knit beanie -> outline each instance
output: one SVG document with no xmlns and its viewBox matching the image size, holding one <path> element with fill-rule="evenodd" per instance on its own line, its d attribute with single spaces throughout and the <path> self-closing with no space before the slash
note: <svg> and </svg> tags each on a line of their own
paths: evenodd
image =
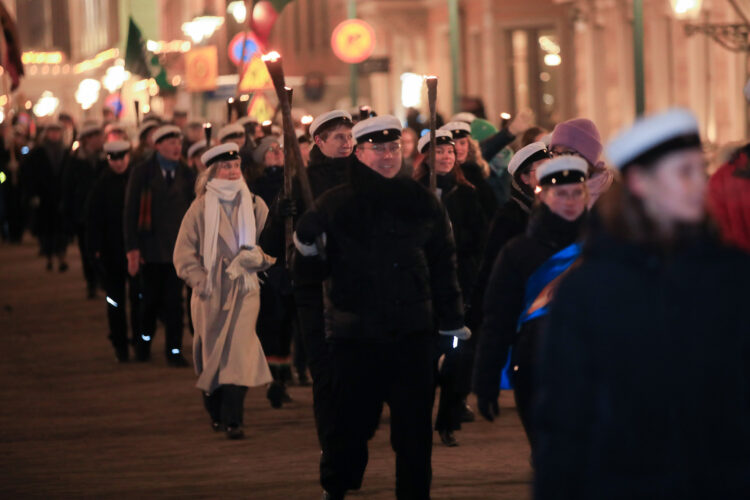
<svg viewBox="0 0 750 500">
<path fill-rule="evenodd" d="M 264 164 L 265 155 L 270 148 L 275 143 L 281 144 L 281 139 L 273 135 L 263 137 L 256 148 L 253 152 L 253 160 L 256 164 L 260 165 Z"/>
<path fill-rule="evenodd" d="M 498 132 L 497 128 L 487 120 L 477 118 L 470 124 L 471 130 L 471 136 L 480 143 Z"/>
<path fill-rule="evenodd" d="M 578 153 L 592 165 L 596 165 L 602 152 L 603 148 L 600 135 L 596 127 L 593 122 L 587 119 L 580 118 L 571 120 L 558 124 L 553 130 L 550 143 L 550 148 L 560 145 L 574 150 Z"/>
</svg>

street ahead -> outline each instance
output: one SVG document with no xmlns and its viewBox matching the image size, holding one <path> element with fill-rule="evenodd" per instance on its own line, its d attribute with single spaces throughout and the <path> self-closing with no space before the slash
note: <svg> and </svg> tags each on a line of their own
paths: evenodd
<svg viewBox="0 0 750 500">
<path fill-rule="evenodd" d="M 100 292 L 97 300 L 86 300 L 78 253 L 70 246 L 68 273 L 45 272 L 45 261 L 37 256 L 37 246 L 28 237 L 22 246 L 0 245 L 0 451 L 0 498 L 159 497 L 287 499 L 319 499 L 321 490 L 318 483 L 319 449 L 314 429 L 311 389 L 296 386 L 289 389 L 294 402 L 277 411 L 270 408 L 262 388 L 250 389 L 246 403 L 246 440 L 232 441 L 212 432 L 197 389 L 192 369 L 167 368 L 163 355 L 163 330 L 158 330 L 151 363 L 116 364 L 107 336 L 104 295 Z M 482 421 L 465 425 L 456 435 L 461 446 L 447 449 L 434 434 L 432 498 L 438 499 L 527 499 L 530 495 L 529 450 L 509 392 L 501 398 L 502 416 L 492 424 Z M 390 447 L 387 409 L 378 432 L 371 442 L 369 463 L 361 493 L 352 493 L 353 498 L 393 499 L 395 460 Z M 186 356 L 192 363 L 190 337 L 186 331 Z"/>
</svg>

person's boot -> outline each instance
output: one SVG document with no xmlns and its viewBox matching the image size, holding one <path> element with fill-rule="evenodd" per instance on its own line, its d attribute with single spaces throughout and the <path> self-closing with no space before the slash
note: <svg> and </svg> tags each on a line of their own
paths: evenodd
<svg viewBox="0 0 750 500">
<path fill-rule="evenodd" d="M 271 404 L 272 408 L 278 409 L 281 408 L 285 398 L 284 397 L 286 393 L 284 386 L 279 381 L 274 380 L 270 385 L 267 391 L 267 397 Z"/>
<path fill-rule="evenodd" d="M 304 387 L 310 386 L 310 383 L 309 378 L 305 369 L 301 369 L 303 370 L 298 370 L 298 385 Z"/>
<path fill-rule="evenodd" d="M 461 418 L 460 422 L 464 423 L 475 422 L 475 415 L 473 410 L 469 404 L 464 400 L 462 404 Z"/>
<path fill-rule="evenodd" d="M 282 399 L 284 403 L 291 403 L 292 399 L 289 395 L 287 391 L 287 386 L 292 380 L 292 375 L 291 366 L 288 364 L 282 364 L 279 368 L 279 380 L 282 386 L 283 390 L 283 394 Z"/>
<path fill-rule="evenodd" d="M 123 345 L 118 345 L 114 346 L 115 350 L 116 358 L 119 363 L 124 363 L 129 361 L 129 352 L 127 344 Z"/>
<path fill-rule="evenodd" d="M 140 362 L 145 362 L 150 360 L 150 341 L 146 341 L 142 339 L 138 339 L 135 343 L 134 348 L 136 360 Z"/>
<path fill-rule="evenodd" d="M 227 439 L 233 440 L 242 439 L 244 438 L 244 431 L 242 426 L 238 425 L 230 425 L 232 426 L 227 426 L 226 431 L 226 435 Z"/>
<path fill-rule="evenodd" d="M 458 446 L 458 442 L 456 440 L 453 432 L 448 430 L 443 430 L 439 431 L 439 435 L 443 444 L 448 447 L 454 447 Z"/>
</svg>

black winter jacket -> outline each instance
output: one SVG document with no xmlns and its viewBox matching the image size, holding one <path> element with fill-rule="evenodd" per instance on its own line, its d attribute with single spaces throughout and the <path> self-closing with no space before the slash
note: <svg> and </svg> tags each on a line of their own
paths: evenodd
<svg viewBox="0 0 750 500">
<path fill-rule="evenodd" d="M 124 173 L 118 174 L 108 168 L 99 176 L 92 189 L 90 199 L 87 224 L 88 249 L 92 255 L 99 253 L 103 263 L 126 267 L 126 257 L 123 227 L 123 216 L 127 183 L 132 167 L 129 167 Z"/>
<path fill-rule="evenodd" d="M 568 221 L 551 212 L 546 205 L 541 204 L 535 207 L 526 233 L 511 240 L 502 250 L 493 268 L 486 291 L 484 306 L 484 319 L 478 343 L 474 375 L 474 391 L 479 397 L 494 398 L 498 396 L 502 369 L 506 361 L 507 348 L 520 336 L 528 333 L 534 335 L 542 317 L 523 324 L 521 332 L 517 332 L 517 323 L 523 311 L 527 279 L 553 255 L 580 238 L 585 214 L 574 221 Z"/>
<path fill-rule="evenodd" d="M 441 200 L 449 216 L 456 246 L 457 260 L 457 272 L 459 284 L 465 301 L 470 298 L 479 270 L 487 232 L 487 222 L 479 199 L 479 195 L 476 189 L 466 185 L 457 183 L 455 179 L 455 174 L 453 172 L 443 175 L 437 175 L 437 187 L 439 191 Z M 429 176 L 424 176 L 421 180 L 424 186 L 429 184 Z"/>
<path fill-rule="evenodd" d="M 318 201 L 317 212 L 307 212 L 303 217 L 317 217 L 325 229 L 327 261 L 298 254 L 295 260 L 295 271 L 303 280 L 326 279 L 326 335 L 331 341 L 347 340 L 389 342 L 408 334 L 435 332 L 435 316 L 440 329 L 449 330 L 463 327 L 461 296 L 457 281 L 455 247 L 447 215 L 435 197 L 415 181 L 405 178 L 386 179 L 356 160 L 351 169 L 349 182 L 325 193 Z"/>
<path fill-rule="evenodd" d="M 265 167 L 261 176 L 249 183 L 249 186 L 251 191 L 263 199 L 267 206 L 271 207 L 279 194 L 283 191 L 284 175 L 284 167 Z"/>
<path fill-rule="evenodd" d="M 524 233 L 527 227 L 532 200 L 528 200 L 515 186 L 511 186 L 512 198 L 496 211 L 489 228 L 484 253 L 471 299 L 471 315 L 467 317 L 468 325 L 473 331 L 478 329 L 483 321 L 483 311 L 485 291 L 494 265 L 503 247 L 513 238 Z"/>
<path fill-rule="evenodd" d="M 94 184 L 106 165 L 106 160 L 100 158 L 94 161 L 83 157 L 83 153 L 79 150 L 69 158 L 62 180 L 62 207 L 65 218 L 71 225 L 70 230 L 85 224 L 87 218 L 89 197 Z"/>
<path fill-rule="evenodd" d="M 497 199 L 492 188 L 487 181 L 479 165 L 472 162 L 466 162 L 460 166 L 467 180 L 475 186 L 479 199 L 482 208 L 486 219 L 489 220 L 493 217 L 498 207 Z"/>
<path fill-rule="evenodd" d="M 748 312 L 750 257 L 721 246 L 714 238 L 703 236 L 684 241 L 671 255 L 620 241 L 599 229 L 584 250 L 584 262 L 563 280 L 551 309 L 541 346 L 538 379 L 540 395 L 537 411 L 536 499 L 747 499 L 750 495 L 750 316 Z"/>
<path fill-rule="evenodd" d="M 152 153 L 143 163 L 133 165 L 127 185 L 123 226 L 126 252 L 135 249 L 140 249 L 141 257 L 148 263 L 171 263 L 176 240 L 182 220 L 194 197 L 195 173 L 181 161 L 176 168 L 174 180 L 168 185 L 157 159 L 156 153 Z M 151 223 L 150 228 L 140 224 L 142 215 L 150 215 Z M 147 206 L 142 200 L 150 201 L 150 211 Z"/>
</svg>

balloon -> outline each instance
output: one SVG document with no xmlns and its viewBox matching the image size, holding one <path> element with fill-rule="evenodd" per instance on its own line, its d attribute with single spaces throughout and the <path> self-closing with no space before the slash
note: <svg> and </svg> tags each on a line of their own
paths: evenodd
<svg viewBox="0 0 750 500">
<path fill-rule="evenodd" d="M 255 4 L 249 20 L 251 30 L 254 32 L 263 45 L 267 44 L 272 29 L 275 22 L 278 17 L 278 13 L 270 2 L 266 0 L 262 0 Z"/>
</svg>

